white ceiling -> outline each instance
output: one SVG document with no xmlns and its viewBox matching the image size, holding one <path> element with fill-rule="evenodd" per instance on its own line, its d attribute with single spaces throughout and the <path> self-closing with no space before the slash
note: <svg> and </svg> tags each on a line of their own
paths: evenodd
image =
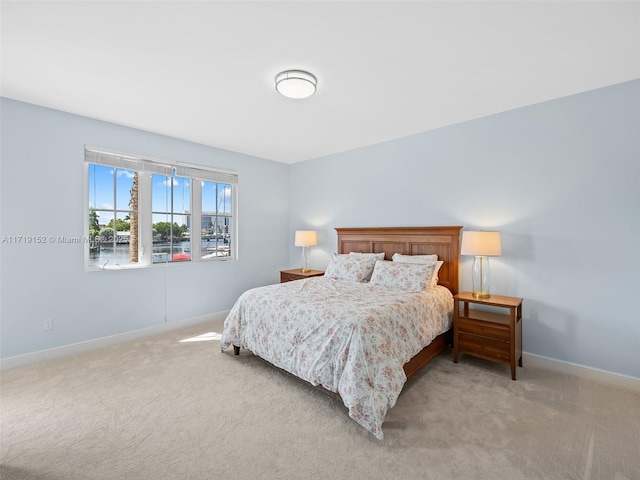
<svg viewBox="0 0 640 480">
<path fill-rule="evenodd" d="M 640 1 L 566 2 L 474 1 L 373 2 L 319 1 L 270 2 L 168 1 L 58 2 L 1 1 L 1 96 L 286 163 L 292 163 L 380 142 L 588 90 L 640 78 Z M 282 69 L 306 69 L 318 77 L 318 92 L 306 100 L 285 99 L 275 91 L 274 78 Z"/>
</svg>

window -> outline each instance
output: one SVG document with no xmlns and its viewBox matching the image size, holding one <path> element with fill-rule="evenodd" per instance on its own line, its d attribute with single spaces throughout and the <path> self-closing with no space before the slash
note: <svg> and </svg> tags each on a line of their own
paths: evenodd
<svg viewBox="0 0 640 480">
<path fill-rule="evenodd" d="M 207 181 L 202 181 L 201 186 L 202 190 L 201 219 L 201 225 L 202 245 L 201 254 L 202 258 L 209 258 L 230 255 L 231 249 L 231 229 L 232 225 L 231 204 L 231 194 L 232 190 L 231 185 Z"/>
<path fill-rule="evenodd" d="M 137 236 L 131 240 L 131 223 L 136 224 L 138 216 L 137 185 L 138 171 L 93 164 L 89 164 L 89 236 L 90 240 L 89 255 L 89 265 L 98 265 L 110 263 L 124 264 L 138 262 L 138 253 Z"/>
<path fill-rule="evenodd" d="M 112 268 L 116 266 L 142 266 L 164 263 L 185 263 L 230 258 L 235 256 L 236 234 L 234 218 L 238 175 L 201 166 L 179 163 L 175 164 L 86 147 L 85 152 L 85 169 L 87 182 L 86 229 L 88 241 L 85 253 L 85 263 L 88 267 Z"/>
<path fill-rule="evenodd" d="M 190 189 L 191 179 L 177 176 L 167 176 L 152 174 L 152 212 L 153 250 L 152 263 L 158 263 L 176 261 L 191 261 L 190 205 L 191 201 Z"/>
</svg>

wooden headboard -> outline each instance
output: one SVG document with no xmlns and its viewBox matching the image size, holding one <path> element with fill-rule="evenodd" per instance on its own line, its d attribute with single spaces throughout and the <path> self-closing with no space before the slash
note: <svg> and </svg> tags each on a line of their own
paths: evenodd
<svg viewBox="0 0 640 480">
<path fill-rule="evenodd" d="M 338 253 L 360 252 L 365 253 L 376 253 L 385 252 L 385 259 L 390 261 L 393 254 L 415 255 L 438 254 L 438 259 L 444 262 L 439 272 L 439 284 L 445 286 L 454 294 L 458 294 L 459 282 L 459 259 L 461 226 L 435 226 L 433 227 L 378 227 L 356 228 L 336 228 L 338 236 Z"/>
</svg>

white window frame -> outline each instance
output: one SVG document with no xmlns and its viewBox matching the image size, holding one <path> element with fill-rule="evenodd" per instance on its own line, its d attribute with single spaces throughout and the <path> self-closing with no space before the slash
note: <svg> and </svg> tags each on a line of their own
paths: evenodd
<svg viewBox="0 0 640 480">
<path fill-rule="evenodd" d="M 84 230 L 87 241 L 84 250 L 84 261 L 85 271 L 92 271 L 116 269 L 126 269 L 175 265 L 186 265 L 195 263 L 237 260 L 238 244 L 238 217 L 237 213 L 238 185 L 238 176 L 236 172 L 181 162 L 172 162 L 147 156 L 143 157 L 133 154 L 97 147 L 85 145 L 84 156 Z M 138 171 L 139 254 L 137 264 L 110 265 L 102 266 L 89 264 L 89 168 L 89 164 L 95 164 Z M 152 255 L 153 251 L 152 186 L 151 182 L 152 174 L 186 177 L 191 180 L 191 196 L 190 200 L 191 216 L 191 261 L 153 263 Z M 232 222 L 231 229 L 230 256 L 202 258 L 201 249 L 202 180 L 231 185 L 231 214 Z M 194 224 L 199 227 L 194 230 Z"/>
</svg>

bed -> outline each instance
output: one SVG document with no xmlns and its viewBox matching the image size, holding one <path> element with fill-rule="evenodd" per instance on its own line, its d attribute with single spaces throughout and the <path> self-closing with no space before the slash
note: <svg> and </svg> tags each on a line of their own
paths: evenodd
<svg viewBox="0 0 640 480">
<path fill-rule="evenodd" d="M 337 228 L 338 249 L 324 276 L 256 288 L 243 293 L 227 316 L 221 341 L 222 351 L 233 345 L 236 356 L 242 347 L 278 367 L 310 383 L 338 394 L 347 408 L 349 416 L 379 439 L 383 439 L 382 424 L 389 408 L 393 407 L 406 381 L 449 345 L 454 295 L 458 292 L 459 226 L 440 227 L 405 227 Z M 359 281 L 364 269 L 351 279 L 352 270 L 335 270 L 340 261 L 344 265 L 361 267 L 373 265 L 366 282 Z M 441 265 L 432 268 L 434 262 L 419 260 L 435 253 Z M 401 261 L 389 261 L 395 253 L 404 256 Z M 405 281 L 400 288 L 395 288 L 399 281 Z"/>
</svg>

